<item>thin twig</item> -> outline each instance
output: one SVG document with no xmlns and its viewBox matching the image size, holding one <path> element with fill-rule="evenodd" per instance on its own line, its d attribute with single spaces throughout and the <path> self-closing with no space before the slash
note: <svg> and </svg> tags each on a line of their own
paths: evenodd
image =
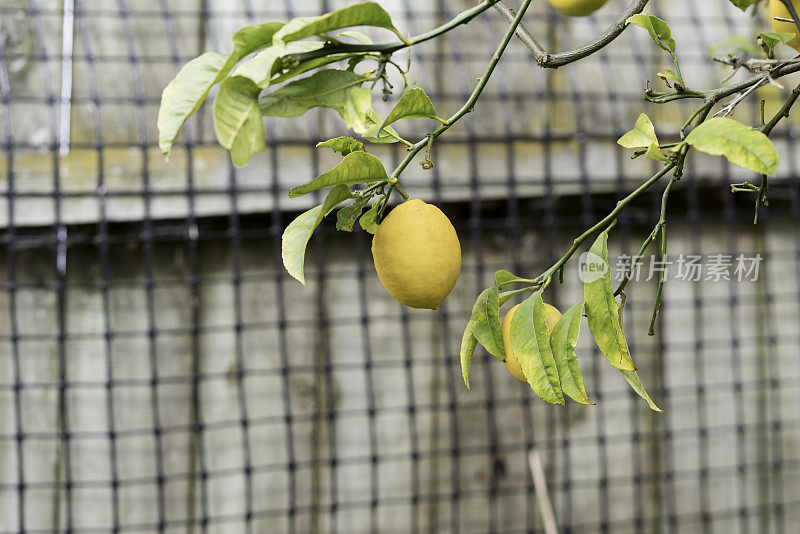
<svg viewBox="0 0 800 534">
<path fill-rule="evenodd" d="M 551 267 L 535 280 L 539 281 L 547 280 L 567 262 L 585 240 L 596 232 L 607 227 L 614 221 L 621 210 L 653 185 L 677 166 L 677 162 L 673 162 L 663 168 L 626 197 L 618 202 L 614 209 L 604 218 L 574 240 L 570 249 Z"/>
<path fill-rule="evenodd" d="M 772 119 L 761 128 L 762 133 L 769 136 L 777 124 L 784 118 L 788 118 L 790 111 L 800 96 L 800 84 L 794 88 L 791 94 L 779 111 L 774 115 Z"/>
<path fill-rule="evenodd" d="M 586 44 L 572 50 L 558 53 L 548 53 L 543 48 L 523 25 L 519 26 L 515 32 L 516 35 L 523 44 L 530 49 L 539 65 L 544 68 L 557 68 L 574 62 L 589 56 L 611 43 L 625 30 L 628 18 L 643 11 L 650 0 L 633 0 L 614 22 L 601 34 L 597 38 Z M 509 23 L 513 20 L 514 14 L 512 10 L 498 1 L 494 6 L 506 19 Z"/>
<path fill-rule="evenodd" d="M 520 24 L 516 30 L 515 35 L 534 55 L 537 61 L 548 55 L 547 53 L 527 29 L 524 24 Z M 515 11 L 504 4 L 500 1 L 495 4 L 494 7 L 507 21 L 509 23 L 513 22 L 516 15 Z"/>
<path fill-rule="evenodd" d="M 500 59 L 505 51 L 532 0 L 524 0 L 517 15 L 498 46 L 483 74 L 480 78 L 476 87 L 464 105 L 436 129 L 408 148 L 408 152 L 406 156 L 390 175 L 390 181 L 396 179 L 410 163 L 416 155 L 432 141 L 446 131 L 465 115 L 473 110 L 475 104 L 483 91 Z"/>
<path fill-rule="evenodd" d="M 352 54 L 376 52 L 383 54 L 391 54 L 397 51 L 435 38 L 461 25 L 466 24 L 492 6 L 500 0 L 485 0 L 477 5 L 458 14 L 452 19 L 444 24 L 429 31 L 407 39 L 385 44 L 348 44 L 342 43 L 323 47 L 317 50 L 285 56 L 291 60 L 300 62 L 321 57 L 337 54 Z"/>
<path fill-rule="evenodd" d="M 677 177 L 672 177 L 666 187 L 662 197 L 660 217 L 656 227 L 661 236 L 661 260 L 662 264 L 653 312 L 648 333 L 651 336 L 656 335 L 654 330 L 655 322 L 660 311 L 661 304 L 666 271 L 663 266 L 667 253 L 666 215 L 668 199 L 673 186 L 677 180 Z"/>
<path fill-rule="evenodd" d="M 636 256 L 631 259 L 631 264 L 624 275 L 622 280 L 614 293 L 615 296 L 621 295 L 630 280 L 635 269 L 644 253 L 650 244 L 658 235 L 660 227 L 658 222 L 642 244 Z"/>
<path fill-rule="evenodd" d="M 762 81 L 765 75 L 761 74 L 747 79 L 730 86 L 712 90 L 699 90 L 685 89 L 680 91 L 670 92 L 661 92 L 649 91 L 645 92 L 644 99 L 649 102 L 654 103 L 665 103 L 683 99 L 700 99 L 708 101 L 712 99 L 718 101 L 725 98 L 746 90 L 753 85 Z M 771 73 L 772 78 L 779 78 L 800 71 L 800 63 L 793 62 L 774 69 Z"/>
<path fill-rule="evenodd" d="M 751 86 L 746 90 L 741 93 L 728 104 L 717 112 L 714 116 L 720 116 L 725 117 L 731 115 L 736 107 L 757 89 L 769 81 L 769 75 L 765 74 L 761 80 Z"/>
<path fill-rule="evenodd" d="M 771 59 L 753 58 L 743 59 L 739 57 L 713 57 L 713 61 L 736 68 L 744 68 L 751 72 L 756 73 L 781 65 L 787 65 L 800 62 L 800 54 L 790 59 Z"/>
</svg>

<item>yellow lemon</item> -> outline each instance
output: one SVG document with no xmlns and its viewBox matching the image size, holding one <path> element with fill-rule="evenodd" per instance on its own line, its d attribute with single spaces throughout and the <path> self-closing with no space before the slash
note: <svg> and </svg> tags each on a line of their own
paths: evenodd
<svg viewBox="0 0 800 534">
<path fill-rule="evenodd" d="M 388 292 L 401 303 L 413 308 L 436 309 L 452 290 L 459 276 L 461 267 L 461 249 L 457 234 L 450 221 L 439 208 L 417 199 L 411 199 L 394 208 L 378 227 L 372 242 L 372 252 L 375 266 L 379 279 Z"/>
<path fill-rule="evenodd" d="M 770 10 L 770 16 L 774 30 L 779 33 L 793 33 L 797 36 L 787 44 L 800 52 L 800 31 L 793 22 L 776 21 L 773 17 L 779 17 L 789 19 L 793 19 L 785 5 L 779 0 L 770 0 L 769 6 Z M 792 0 L 792 4 L 799 16 L 800 14 L 800 0 Z"/>
<path fill-rule="evenodd" d="M 511 330 L 511 322 L 516 311 L 519 306 L 518 304 L 510 309 L 504 318 L 501 325 L 501 330 L 504 342 L 506 357 L 505 364 L 511 374 L 518 379 L 527 383 L 527 381 L 519 362 L 512 349 L 510 332 Z M 549 304 L 545 303 L 546 314 L 545 317 L 545 323 L 548 333 L 551 334 L 555 326 L 562 315 L 557 308 Z"/>
<path fill-rule="evenodd" d="M 603 6 L 608 0 L 549 0 L 550 4 L 566 15 L 575 16 L 582 16 L 589 15 Z"/>
</svg>

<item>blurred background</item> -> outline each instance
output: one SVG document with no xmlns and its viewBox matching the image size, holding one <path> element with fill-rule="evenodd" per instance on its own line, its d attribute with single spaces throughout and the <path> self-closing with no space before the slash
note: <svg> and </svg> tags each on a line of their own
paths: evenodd
<svg viewBox="0 0 800 534">
<path fill-rule="evenodd" d="M 347 133 L 335 112 L 320 109 L 295 119 L 265 119 L 268 149 L 238 170 L 214 138 L 209 102 L 187 123 L 168 162 L 157 149 L 156 117 L 162 89 L 186 61 L 207 50 L 228 53 L 232 32 L 249 23 L 319 14 L 353 2 L 315 0 L 4 0 L 0 10 L 0 532 L 465 532 L 544 532 L 538 498 L 549 497 L 560 532 L 789 532 L 800 520 L 800 239 L 800 171 L 797 118 L 786 121 L 772 135 L 783 160 L 757 227 L 753 225 L 753 195 L 731 194 L 730 183 L 759 179 L 724 160 L 692 154 L 672 195 L 668 216 L 670 254 L 763 256 L 757 282 L 668 280 L 655 338 L 647 336 L 656 280 L 631 282 L 624 316 L 628 338 L 643 381 L 667 415 L 653 413 L 597 351 L 584 324 L 577 351 L 594 407 L 545 405 L 480 347 L 475 354 L 470 391 L 462 384 L 457 351 L 473 303 L 499 267 L 535 277 L 562 255 L 573 240 L 658 168 L 654 162 L 630 158 L 615 142 L 643 111 L 651 116 L 663 140 L 673 138 L 696 103 L 653 106 L 641 101 L 646 81 L 662 89 L 656 74 L 669 60 L 637 27 L 591 58 L 555 71 L 540 70 L 525 47 L 514 40 L 474 111 L 434 143 L 432 171 L 412 164 L 402 177 L 405 190 L 442 208 L 457 228 L 463 247 L 463 275 L 439 312 L 405 309 L 382 290 L 372 265 L 368 233 L 336 233 L 330 221 L 318 229 L 308 248 L 305 288 L 287 275 L 280 264 L 280 236 L 287 223 L 322 197 L 287 198 L 287 190 L 334 166 L 338 159 L 315 143 Z M 506 28 L 503 18 L 492 9 L 468 25 L 413 49 L 409 79 L 428 91 L 440 115 L 449 116 L 465 102 Z M 685 79 L 692 88 L 716 88 L 728 73 L 710 60 L 709 47 L 733 37 L 769 30 L 767 14 L 742 14 L 726 0 L 657 0 L 650 9 L 671 22 Z M 613 21 L 627 2 L 612 0 L 592 17 L 569 20 L 537 0 L 524 21 L 548 50 L 565 50 L 588 41 Z M 401 32 L 421 34 L 474 4 L 465 0 L 381 0 Z M 625 210 L 611 236 L 611 256 L 635 253 L 657 220 L 663 183 Z M 547 298 L 563 310 L 582 298 L 576 257 Z M 768 98 L 767 114 L 779 108 L 782 89 L 769 85 L 737 109 L 738 119 L 758 125 L 760 98 Z M 540 456 L 547 487 L 535 489 L 527 458 L 532 449 Z M 416 140 L 434 125 L 422 118 L 400 125 L 405 136 Z M 390 167 L 403 157 L 402 147 L 369 147 Z M 385 114 L 403 88 L 399 79 L 392 99 L 374 104 Z M 393 40 L 391 33 L 375 31 L 375 40 Z"/>
</svg>

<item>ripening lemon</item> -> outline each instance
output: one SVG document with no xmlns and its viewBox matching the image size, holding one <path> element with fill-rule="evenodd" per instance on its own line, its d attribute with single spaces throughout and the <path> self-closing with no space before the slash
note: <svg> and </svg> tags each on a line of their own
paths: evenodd
<svg viewBox="0 0 800 534">
<path fill-rule="evenodd" d="M 506 357 L 505 364 L 511 374 L 518 379 L 527 383 L 527 381 L 519 362 L 512 349 L 510 332 L 512 319 L 519 305 L 516 305 L 510 309 L 504 318 L 501 325 L 501 330 L 504 342 Z M 545 323 L 548 333 L 551 334 L 562 314 L 552 305 L 545 303 L 546 312 L 545 319 Z"/>
<path fill-rule="evenodd" d="M 411 199 L 395 207 L 379 225 L 372 242 L 372 252 L 375 266 L 379 279 L 388 292 L 401 303 L 414 308 L 437 309 L 453 288 L 459 276 L 461 265 L 461 249 L 457 234 L 451 222 L 439 208 L 417 199 Z"/>
<path fill-rule="evenodd" d="M 770 10 L 770 16 L 774 30 L 779 33 L 793 33 L 797 36 L 789 42 L 787 44 L 800 52 L 800 31 L 794 23 L 774 20 L 774 16 L 789 19 L 793 19 L 785 5 L 779 0 L 770 0 L 769 6 Z M 800 0 L 792 0 L 792 4 L 799 16 L 800 14 Z"/>
<path fill-rule="evenodd" d="M 585 16 L 590 14 L 602 7 L 608 0 L 549 0 L 550 4 L 566 15 L 575 16 Z"/>
</svg>

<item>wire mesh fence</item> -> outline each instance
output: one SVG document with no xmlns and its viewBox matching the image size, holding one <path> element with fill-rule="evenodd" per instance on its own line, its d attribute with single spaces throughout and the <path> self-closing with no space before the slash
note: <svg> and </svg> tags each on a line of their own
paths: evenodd
<svg viewBox="0 0 800 534">
<path fill-rule="evenodd" d="M 321 110 L 297 119 L 265 119 L 268 149 L 239 170 L 216 144 L 207 105 L 187 126 L 167 163 L 158 151 L 155 121 L 161 90 L 185 61 L 206 50 L 228 51 L 232 31 L 247 23 L 319 14 L 344 3 L 242 0 L 13 0 L 0 6 L 0 192 L 0 283 L 0 532 L 544 532 L 537 496 L 549 496 L 560 532 L 790 532 L 800 519 L 800 386 L 800 242 L 800 172 L 796 155 L 798 124 L 791 119 L 773 135 L 783 159 L 759 226 L 753 227 L 752 200 L 731 195 L 730 184 L 749 176 L 716 158 L 693 157 L 669 207 L 670 248 L 676 254 L 762 256 L 755 281 L 669 279 L 655 338 L 646 336 L 656 283 L 645 276 L 630 285 L 625 318 L 630 344 L 647 386 L 668 414 L 652 414 L 582 333 L 578 351 L 594 407 L 544 405 L 485 352 L 477 351 L 470 391 L 459 381 L 458 346 L 474 298 L 499 267 L 534 276 L 553 264 L 573 238 L 609 211 L 619 197 L 653 173 L 653 162 L 630 161 L 615 141 L 646 110 L 667 136 L 677 134 L 689 107 L 653 107 L 640 101 L 645 80 L 653 79 L 664 60 L 641 33 L 630 31 L 597 56 L 559 71 L 543 71 L 520 43 L 514 43 L 472 115 L 434 144 L 434 169 L 409 168 L 403 179 L 410 193 L 442 207 L 459 231 L 464 257 L 461 280 L 438 312 L 409 311 L 386 295 L 376 277 L 365 233 L 342 234 L 323 224 L 309 247 L 306 288 L 289 278 L 280 262 L 280 236 L 288 221 L 318 198 L 288 200 L 285 192 L 335 164 L 315 143 L 344 131 L 335 114 Z M 411 76 L 442 110 L 460 108 L 503 32 L 503 18 L 492 12 L 413 51 Z M 724 1 L 652 1 L 653 12 L 669 18 L 678 41 L 685 76 L 696 87 L 713 87 L 725 74 L 709 60 L 709 47 L 735 34 L 753 35 L 767 26 L 766 18 L 742 15 Z M 525 24 L 551 49 L 567 49 L 602 31 L 625 4 L 614 1 L 587 19 L 566 19 L 537 1 Z M 612 256 L 631 253 L 656 221 L 661 191 L 655 190 L 622 212 L 612 242 Z M 382 1 L 402 30 L 417 34 L 450 18 L 472 2 Z M 554 289 L 552 303 L 560 307 L 581 298 L 576 265 Z M 531 450 L 541 457 L 547 487 L 535 487 L 529 463 Z M 400 161 L 402 149 L 381 146 L 373 151 L 388 163 Z M 744 121 L 758 121 L 758 99 L 736 111 Z M 418 121 L 402 131 L 415 139 L 430 126 Z M 758 95 L 773 99 L 781 90 L 768 85 Z"/>
</svg>

